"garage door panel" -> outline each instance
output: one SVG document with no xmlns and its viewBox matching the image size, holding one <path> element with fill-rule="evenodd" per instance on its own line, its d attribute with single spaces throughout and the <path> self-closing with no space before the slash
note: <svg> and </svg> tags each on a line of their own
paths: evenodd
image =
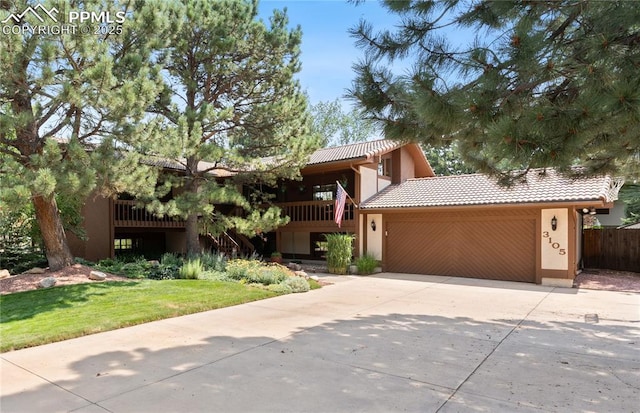
<svg viewBox="0 0 640 413">
<path fill-rule="evenodd" d="M 423 272 L 427 274 L 451 274 L 451 261 L 442 258 L 450 247 L 446 234 L 451 231 L 452 224 L 439 222 L 390 222 L 387 227 L 387 244 L 395 247 L 388 256 L 387 265 L 396 272 L 418 273 Z"/>
<path fill-rule="evenodd" d="M 460 241 L 453 250 L 457 256 L 453 259 L 454 265 L 452 275 L 466 277 L 535 282 L 535 222 L 531 220 L 513 220 L 515 221 L 491 222 L 465 222 L 455 225 L 456 236 Z"/>
<path fill-rule="evenodd" d="M 387 244 L 385 258 L 388 271 L 506 280 L 535 282 L 535 219 L 518 217 L 502 217 L 498 219 L 467 219 L 459 221 L 452 220 L 448 222 L 429 220 L 428 214 L 418 220 L 414 216 L 411 221 L 387 221 Z"/>
</svg>

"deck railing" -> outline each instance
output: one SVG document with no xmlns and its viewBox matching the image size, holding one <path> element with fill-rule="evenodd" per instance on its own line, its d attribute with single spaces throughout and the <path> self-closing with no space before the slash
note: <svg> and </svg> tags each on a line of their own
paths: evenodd
<svg viewBox="0 0 640 413">
<path fill-rule="evenodd" d="M 320 223 L 324 222 L 328 223 L 334 221 L 334 201 L 304 201 L 302 202 L 297 202 L 279 203 L 278 205 L 282 210 L 284 215 L 290 216 L 291 223 Z M 343 216 L 343 223 L 349 223 L 353 222 L 355 218 L 354 205 L 350 200 L 347 200 Z"/>
<path fill-rule="evenodd" d="M 114 226 L 119 227 L 147 227 L 170 228 L 183 228 L 186 222 L 171 217 L 165 216 L 160 217 L 147 211 L 144 207 L 139 207 L 135 201 L 125 200 L 114 200 Z"/>
</svg>

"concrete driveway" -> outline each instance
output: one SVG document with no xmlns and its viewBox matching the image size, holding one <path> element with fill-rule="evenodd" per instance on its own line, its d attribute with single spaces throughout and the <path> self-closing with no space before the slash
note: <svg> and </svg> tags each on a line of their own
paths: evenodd
<svg viewBox="0 0 640 413">
<path fill-rule="evenodd" d="M 569 289 L 497 281 L 394 274 L 383 274 L 373 277 L 328 277 L 334 284 L 309 293 L 283 296 L 253 303 L 133 327 L 1 355 L 1 388 L 0 409 L 3 413 L 72 411 L 81 413 L 118 412 L 346 412 L 563 411 L 631 412 L 640 410 L 640 294 Z"/>
</svg>

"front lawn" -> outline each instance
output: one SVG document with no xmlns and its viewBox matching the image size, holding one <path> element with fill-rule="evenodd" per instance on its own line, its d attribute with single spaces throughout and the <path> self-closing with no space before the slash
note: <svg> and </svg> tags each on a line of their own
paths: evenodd
<svg viewBox="0 0 640 413">
<path fill-rule="evenodd" d="M 205 280 L 131 280 L 133 281 L 69 285 L 42 290 L 30 291 L 0 296 L 0 352 L 39 345 L 152 321 L 254 301 L 279 295 L 278 292 L 239 283 Z"/>
</svg>

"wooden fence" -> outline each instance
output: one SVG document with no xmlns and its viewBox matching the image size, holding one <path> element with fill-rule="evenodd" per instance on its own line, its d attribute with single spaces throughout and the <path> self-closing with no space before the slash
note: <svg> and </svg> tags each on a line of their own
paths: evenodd
<svg viewBox="0 0 640 413">
<path fill-rule="evenodd" d="M 636 272 L 640 272 L 640 229 L 626 229 L 604 228 L 602 229 L 585 229 L 583 238 L 584 242 L 583 257 L 585 268 L 597 268 Z"/>
</svg>

